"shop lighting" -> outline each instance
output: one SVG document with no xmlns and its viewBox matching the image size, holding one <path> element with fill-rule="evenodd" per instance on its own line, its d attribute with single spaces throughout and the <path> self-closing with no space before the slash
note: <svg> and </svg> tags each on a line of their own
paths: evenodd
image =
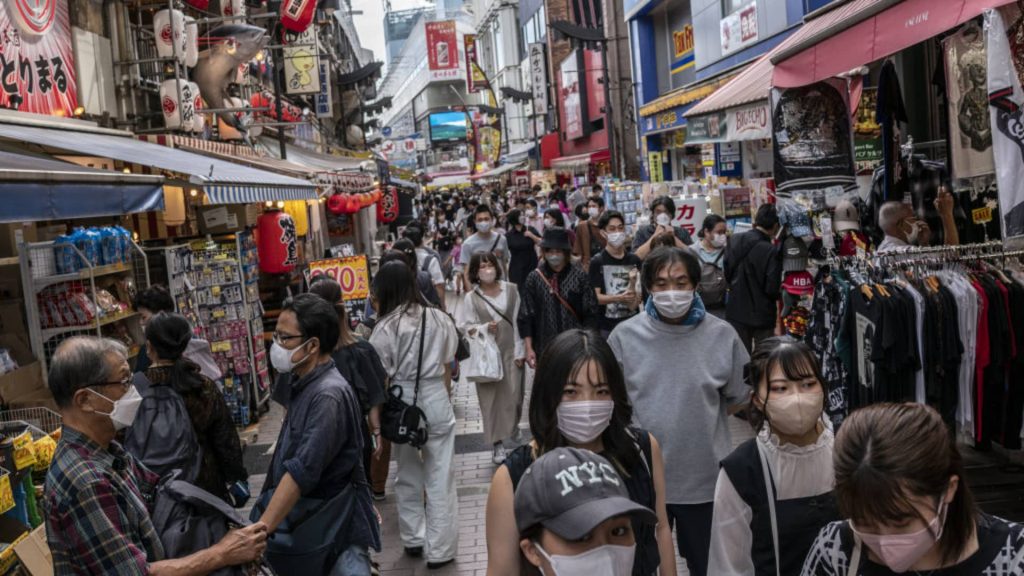
<svg viewBox="0 0 1024 576">
<path fill-rule="evenodd" d="M 285 205 L 284 201 L 278 201 L 276 205 L 278 209 L 283 209 Z"/>
<path fill-rule="evenodd" d="M 266 201 L 265 203 L 265 207 L 268 208 L 272 208 L 273 206 L 273 202 L 271 201 Z"/>
<path fill-rule="evenodd" d="M 127 174 L 131 174 L 132 173 L 131 168 L 127 167 L 123 168 L 123 173 Z"/>
<path fill-rule="evenodd" d="M 79 106 L 74 109 L 73 114 L 76 117 L 80 117 L 84 116 L 85 112 L 85 108 L 83 106 Z"/>
<path fill-rule="evenodd" d="M 192 198 L 193 196 L 193 198 L 198 196 L 198 190 L 194 188 L 192 188 L 189 193 Z"/>
</svg>

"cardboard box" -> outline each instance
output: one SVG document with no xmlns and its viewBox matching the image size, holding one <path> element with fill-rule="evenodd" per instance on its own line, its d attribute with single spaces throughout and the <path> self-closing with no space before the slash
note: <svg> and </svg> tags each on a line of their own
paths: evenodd
<svg viewBox="0 0 1024 576">
<path fill-rule="evenodd" d="M 0 516 L 0 543 L 7 545 L 0 554 L 0 573 L 6 574 L 14 565 L 16 560 L 15 546 L 28 537 L 30 527 L 19 521 L 5 514 Z"/>
<path fill-rule="evenodd" d="M 26 538 L 22 539 L 14 545 L 14 551 L 25 570 L 31 576 L 54 576 L 52 555 L 48 546 L 46 538 L 45 525 L 42 525 L 31 531 Z"/>
<path fill-rule="evenodd" d="M 253 204 L 240 205 L 236 204 L 227 205 L 207 206 L 198 207 L 196 211 L 200 234 L 218 234 L 237 233 L 249 226 L 255 226 L 259 213 L 257 206 Z"/>
<path fill-rule="evenodd" d="M 39 407 L 46 408 L 55 412 L 60 412 L 50 391 L 46 388 L 41 388 L 32 393 L 14 398 L 5 402 L 9 409 L 13 409 L 35 408 Z"/>
<path fill-rule="evenodd" d="M 9 349 L 14 360 L 20 365 L 18 369 L 0 376 L 0 401 L 7 404 L 19 399 L 31 396 L 38 396 L 40 391 L 48 392 L 42 372 L 42 363 L 34 359 L 26 342 L 20 338 L 9 334 L 0 334 L 0 347 Z"/>
<path fill-rule="evenodd" d="M 24 318 L 24 301 L 19 298 L 7 300 L 0 300 L 0 335 L 6 335 L 15 337 L 24 342 L 28 342 L 29 339 L 27 325 Z"/>
<path fill-rule="evenodd" d="M 0 258 L 13 257 L 18 255 L 18 246 L 24 242 L 37 242 L 37 236 L 35 222 L 20 222 L 16 223 L 0 224 Z"/>
</svg>

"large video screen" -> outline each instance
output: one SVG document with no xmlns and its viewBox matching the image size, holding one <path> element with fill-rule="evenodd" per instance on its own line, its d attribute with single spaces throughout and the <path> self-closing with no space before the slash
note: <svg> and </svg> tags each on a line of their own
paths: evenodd
<svg viewBox="0 0 1024 576">
<path fill-rule="evenodd" d="M 442 112 L 430 114 L 429 119 L 430 137 L 432 141 L 460 141 L 466 139 L 467 123 L 467 115 L 463 112 Z"/>
</svg>

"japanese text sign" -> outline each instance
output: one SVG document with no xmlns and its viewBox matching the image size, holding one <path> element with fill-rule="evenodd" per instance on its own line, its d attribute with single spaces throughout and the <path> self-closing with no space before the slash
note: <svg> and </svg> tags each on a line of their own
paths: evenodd
<svg viewBox="0 0 1024 576">
<path fill-rule="evenodd" d="M 456 25 L 454 20 L 426 22 L 425 31 L 427 47 L 428 65 L 431 80 L 454 80 L 460 78 Z"/>
<path fill-rule="evenodd" d="M 706 198 L 700 197 L 694 198 L 674 198 L 673 201 L 676 207 L 676 213 L 672 223 L 673 226 L 682 228 L 692 235 L 696 234 L 708 213 L 708 204 Z"/>
<path fill-rule="evenodd" d="M 342 297 L 344 301 L 368 299 L 370 286 L 368 262 L 365 255 L 354 256 L 314 261 L 309 264 L 309 275 L 310 279 L 314 278 L 319 275 L 326 275 L 340 283 L 342 290 Z"/>
<path fill-rule="evenodd" d="M 74 59 L 71 38 L 71 28 L 67 1 L 20 0 L 0 2 L 0 106 L 25 112 L 50 115 L 71 116 L 78 105 Z"/>
</svg>

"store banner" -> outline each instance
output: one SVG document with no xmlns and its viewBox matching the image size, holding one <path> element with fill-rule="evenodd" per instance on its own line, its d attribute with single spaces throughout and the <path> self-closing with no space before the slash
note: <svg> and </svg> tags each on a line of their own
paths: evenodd
<svg viewBox="0 0 1024 576">
<path fill-rule="evenodd" d="M 722 55 L 729 55 L 758 41 L 757 10 L 757 2 L 751 3 L 727 16 L 720 21 L 720 36 Z"/>
<path fill-rule="evenodd" d="M 648 160 L 649 180 L 653 183 L 659 183 L 664 181 L 664 177 L 662 157 L 662 153 L 660 151 L 648 152 Z"/>
<path fill-rule="evenodd" d="M 575 139 L 583 137 L 589 133 L 588 107 L 585 88 L 586 84 L 581 77 L 581 72 L 584 68 L 581 64 L 582 57 L 580 49 L 576 48 L 560 63 L 560 100 L 562 104 L 564 113 L 563 117 L 566 139 Z"/>
<path fill-rule="evenodd" d="M 357 255 L 348 257 L 319 260 L 311 262 L 308 269 L 309 280 L 323 274 L 340 283 L 342 290 L 342 300 L 347 301 L 365 299 L 369 297 L 370 283 L 368 262 L 365 255 Z"/>
<path fill-rule="evenodd" d="M 330 66 L 328 61 L 324 60 L 320 60 L 318 64 L 319 76 L 319 91 L 316 97 L 315 104 L 317 117 L 333 117 L 333 101 L 332 88 L 330 80 Z"/>
<path fill-rule="evenodd" d="M 693 26 L 688 21 L 681 30 L 675 30 L 672 32 L 673 46 L 673 59 L 671 64 L 670 71 L 673 75 L 694 69 L 695 65 L 695 57 L 694 53 L 695 45 Z"/>
<path fill-rule="evenodd" d="M 773 112 L 772 117 L 774 165 L 774 175 L 779 195 L 790 195 L 800 192 L 814 192 L 839 187 L 849 192 L 856 189 L 851 121 L 845 80 L 833 79 L 802 87 L 784 90 L 774 89 L 772 93 Z"/>
<path fill-rule="evenodd" d="M 876 115 L 877 103 L 877 87 L 862 88 L 858 106 L 854 118 L 853 130 L 854 136 L 854 157 L 856 174 L 870 175 L 877 167 L 882 165 L 884 158 L 883 144 L 881 138 L 882 127 L 877 121 Z"/>
<path fill-rule="evenodd" d="M 956 179 L 969 178 L 995 173 L 995 168 L 992 147 L 992 126 L 988 107 L 987 74 L 987 57 L 984 31 L 978 25 L 969 25 L 943 40 L 948 101 L 949 133 L 949 149 L 952 162 L 952 172 Z"/>
<path fill-rule="evenodd" d="M 441 21 L 427 22 L 425 28 L 428 62 L 429 77 L 430 81 L 449 80 L 458 80 L 460 72 L 456 25 L 454 19 Z"/>
<path fill-rule="evenodd" d="M 715 112 L 710 114 L 687 119 L 687 128 L 686 145 L 699 144 L 715 143 L 727 141 L 729 132 L 728 125 L 728 118 L 725 112 Z"/>
<path fill-rule="evenodd" d="M 770 108 L 767 100 L 755 104 L 729 109 L 726 114 L 727 118 L 727 140 L 734 142 L 764 139 L 771 139 L 771 129 Z"/>
<path fill-rule="evenodd" d="M 6 0 L 0 5 L 0 107 L 30 113 L 71 117 L 78 106 L 74 57 L 71 39 L 71 26 L 67 1 L 20 0 L 16 1 Z"/>
<path fill-rule="evenodd" d="M 464 37 L 464 48 L 466 63 L 466 72 L 467 92 L 471 93 L 475 93 L 488 87 L 489 84 L 487 79 L 479 65 L 478 61 L 476 44 L 477 36 L 472 34 L 466 34 Z"/>
<path fill-rule="evenodd" d="M 672 221 L 672 225 L 684 229 L 693 236 L 700 230 L 704 220 L 708 214 L 708 203 L 706 197 L 696 197 L 688 198 L 678 197 L 673 199 L 676 209 L 676 214 Z"/>
<path fill-rule="evenodd" d="M 317 38 L 315 27 L 309 27 L 303 32 L 298 34 L 289 32 L 285 34 L 285 46 L 282 50 L 284 62 L 285 82 L 285 90 L 287 94 L 292 95 L 319 94 L 321 92 Z"/>
<path fill-rule="evenodd" d="M 549 103 L 548 99 L 547 54 L 544 43 L 533 43 L 529 45 L 529 60 L 531 84 L 533 99 L 534 115 L 542 115 L 547 111 Z M 537 133 L 543 133 L 542 129 Z"/>
<path fill-rule="evenodd" d="M 1011 42 L 1008 36 L 1009 31 L 999 10 L 989 10 L 985 15 L 987 34 L 988 92 L 1000 211 L 1003 216 L 1002 228 L 1004 240 L 1024 236 L 1024 93 L 1020 79 L 1022 72 L 1018 60 L 1011 51 Z M 1015 44 L 1018 39 L 1014 30 Z"/>
</svg>

